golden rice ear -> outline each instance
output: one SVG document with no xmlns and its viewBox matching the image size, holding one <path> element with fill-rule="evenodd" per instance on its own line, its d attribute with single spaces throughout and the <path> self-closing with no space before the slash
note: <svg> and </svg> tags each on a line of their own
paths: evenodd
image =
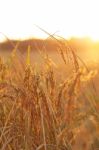
<svg viewBox="0 0 99 150">
<path fill-rule="evenodd" d="M 27 54 L 26 65 L 30 65 L 30 56 L 31 46 L 29 45 L 27 50 Z"/>
</svg>

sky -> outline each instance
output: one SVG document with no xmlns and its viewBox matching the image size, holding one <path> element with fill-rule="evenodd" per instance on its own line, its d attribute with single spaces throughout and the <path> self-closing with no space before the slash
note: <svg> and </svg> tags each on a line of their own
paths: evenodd
<svg viewBox="0 0 99 150">
<path fill-rule="evenodd" d="M 57 32 L 57 34 L 62 36 L 66 38 L 75 37 L 89 37 L 93 39 L 94 40 L 99 40 L 99 0 L 0 0 L 0 40 L 5 39 L 4 35 L 11 39 L 23 39 L 27 38 L 38 37 L 43 38 L 48 36 L 42 31 L 34 25 L 37 25 L 49 32 L 51 34 Z"/>
</svg>

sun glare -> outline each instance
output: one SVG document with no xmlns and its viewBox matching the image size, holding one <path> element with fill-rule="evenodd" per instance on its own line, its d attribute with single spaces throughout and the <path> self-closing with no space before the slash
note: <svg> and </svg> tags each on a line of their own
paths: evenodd
<svg viewBox="0 0 99 150">
<path fill-rule="evenodd" d="M 98 5 L 99 1 L 97 0 L 57 0 L 41 0 L 43 1 L 37 0 L 7 0 L 9 1 L 4 0 L 0 0 L 0 31 L 10 38 L 19 39 L 29 38 L 34 37 L 38 37 L 42 38 L 48 36 L 33 25 L 36 24 L 47 31 L 52 34 L 53 33 L 59 30 L 58 34 L 61 35 L 66 38 L 74 36 L 81 37 L 87 36 L 93 39 L 94 40 L 99 40 L 99 25 L 98 16 L 99 12 Z M 2 35 L 0 35 L 0 39 L 2 40 L 3 39 Z"/>
</svg>

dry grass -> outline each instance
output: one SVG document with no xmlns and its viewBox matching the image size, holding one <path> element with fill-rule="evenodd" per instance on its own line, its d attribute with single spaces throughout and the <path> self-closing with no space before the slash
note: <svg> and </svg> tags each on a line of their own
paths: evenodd
<svg viewBox="0 0 99 150">
<path fill-rule="evenodd" d="M 0 60 L 0 149 L 3 150 L 80 150 L 82 147 L 82 150 L 95 150 L 99 144 L 98 139 L 98 134 L 99 128 L 98 126 L 99 118 L 97 106 L 99 102 L 95 99 L 96 93 L 93 87 L 92 80 L 96 73 L 95 71 L 88 71 L 85 66 L 81 67 L 79 63 L 78 59 L 75 53 L 70 47 L 67 43 L 52 36 L 59 44 L 58 49 L 63 60 L 65 64 L 64 70 L 69 64 L 72 69 L 71 73 L 69 77 L 65 77 L 64 80 L 55 73 L 56 69 L 55 64 L 47 54 L 41 52 L 43 59 L 43 64 L 39 66 L 30 63 L 30 45 L 29 47 L 26 61 L 22 59 L 21 55 L 17 54 L 17 48 L 14 49 L 11 56 L 5 64 L 1 58 Z M 85 141 L 79 145 L 80 138 L 78 138 L 81 132 L 81 140 L 82 142 L 86 135 L 86 140 L 90 139 L 90 141 Z M 64 76 L 62 71 L 60 76 Z M 86 123 L 88 127 L 85 127 Z M 90 128 L 90 123 L 92 125 Z"/>
</svg>

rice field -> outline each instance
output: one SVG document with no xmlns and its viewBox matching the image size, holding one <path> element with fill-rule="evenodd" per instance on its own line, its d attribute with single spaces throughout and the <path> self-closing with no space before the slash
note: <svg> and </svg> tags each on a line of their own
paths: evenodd
<svg viewBox="0 0 99 150">
<path fill-rule="evenodd" d="M 87 64 L 79 54 L 64 41 L 54 38 L 58 43 L 58 52 L 48 53 L 45 48 L 41 49 L 36 52 L 31 51 L 31 45 L 28 46 L 26 54 L 21 54 L 18 50 L 15 45 L 11 54 L 4 53 L 0 51 L 0 113 L 0 150 L 99 150 L 99 95 L 98 93 L 99 89 L 98 85 L 99 81 L 98 74 L 99 68 L 98 63 L 91 63 Z"/>
</svg>

